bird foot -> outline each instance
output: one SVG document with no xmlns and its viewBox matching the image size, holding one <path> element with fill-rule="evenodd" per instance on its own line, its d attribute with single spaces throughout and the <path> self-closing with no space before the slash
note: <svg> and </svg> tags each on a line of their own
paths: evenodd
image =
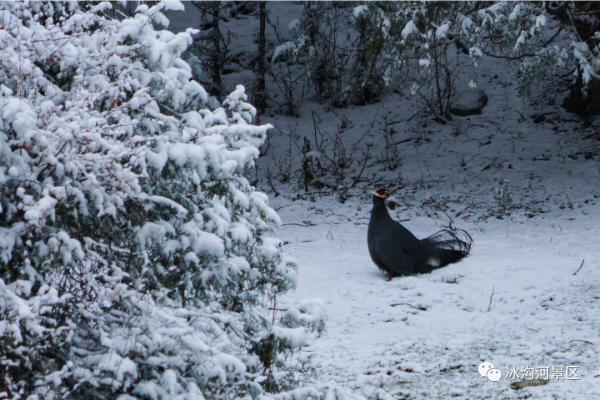
<svg viewBox="0 0 600 400">
<path fill-rule="evenodd" d="M 392 280 L 394 276 L 392 273 L 388 272 L 387 275 L 386 281 L 388 281 L 388 282 Z"/>
</svg>

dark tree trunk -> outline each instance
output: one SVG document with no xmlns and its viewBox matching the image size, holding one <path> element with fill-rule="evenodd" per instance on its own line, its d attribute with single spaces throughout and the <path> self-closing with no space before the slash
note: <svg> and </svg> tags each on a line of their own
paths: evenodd
<svg viewBox="0 0 600 400">
<path fill-rule="evenodd" d="M 212 83 L 215 95 L 220 96 L 222 93 L 222 85 L 221 72 L 222 64 L 220 60 L 221 56 L 220 52 L 221 48 L 222 36 L 220 30 L 220 2 L 210 3 L 212 18 L 210 29 L 211 27 L 211 38 L 214 53 L 211 56 L 211 75 Z"/>
<path fill-rule="evenodd" d="M 563 102 L 563 106 L 567 111 L 572 112 L 585 117 L 600 114 L 600 80 L 596 79 L 593 79 L 584 86 L 581 71 L 579 71 L 578 78 L 571 88 L 569 95 Z"/>
<path fill-rule="evenodd" d="M 193 4 L 200 10 L 200 17 L 199 26 L 201 33 L 195 39 L 195 53 L 200 58 L 202 66 L 202 71 L 199 76 L 194 78 L 198 79 L 210 94 L 218 98 L 222 96 L 224 90 L 222 80 L 222 75 L 224 68 L 228 61 L 230 38 L 229 34 L 225 35 L 221 32 L 221 28 L 220 21 L 222 17 L 221 12 L 222 2 L 194 1 Z"/>
<path fill-rule="evenodd" d="M 552 1 L 546 3 L 546 10 L 557 19 L 565 26 L 573 31 L 579 40 L 584 41 L 592 52 L 598 45 L 598 39 L 596 39 L 595 34 L 600 31 L 600 3 L 591 1 L 573 2 L 562 2 Z M 600 79 L 593 78 L 586 84 L 584 84 L 581 70 L 579 67 L 578 72 L 578 76 L 572 87 L 568 96 L 563 103 L 564 108 L 569 111 L 585 117 L 600 114 Z"/>
<path fill-rule="evenodd" d="M 254 102 L 257 110 L 257 123 L 260 123 L 260 116 L 264 113 L 266 106 L 266 85 L 265 81 L 266 63 L 266 37 L 265 33 L 266 27 L 266 2 L 262 0 L 259 4 L 259 18 L 260 22 L 258 44 L 257 75 L 257 85 L 255 91 L 255 98 Z"/>
</svg>

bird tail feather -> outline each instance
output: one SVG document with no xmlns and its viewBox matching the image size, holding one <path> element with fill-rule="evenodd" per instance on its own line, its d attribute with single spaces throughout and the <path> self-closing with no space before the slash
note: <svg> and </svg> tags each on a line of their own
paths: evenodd
<svg viewBox="0 0 600 400">
<path fill-rule="evenodd" d="M 452 227 L 443 229 L 422 240 L 432 251 L 431 262 L 428 264 L 434 269 L 439 268 L 449 264 L 457 262 L 468 256 L 470 253 L 473 241 L 471 236 L 464 230 Z"/>
</svg>

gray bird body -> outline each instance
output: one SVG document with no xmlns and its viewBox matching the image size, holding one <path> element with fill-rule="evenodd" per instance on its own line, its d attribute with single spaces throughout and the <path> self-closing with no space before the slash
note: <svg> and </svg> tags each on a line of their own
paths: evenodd
<svg viewBox="0 0 600 400">
<path fill-rule="evenodd" d="M 467 238 L 463 240 L 455 233 L 461 230 L 442 230 L 427 238 L 420 240 L 402 225 L 391 218 L 386 207 L 384 199 L 375 195 L 373 199 L 373 207 L 368 229 L 368 247 L 371 258 L 378 268 L 386 272 L 389 280 L 395 276 L 429 272 L 435 269 L 460 260 L 469 254 L 471 245 L 471 237 L 463 231 Z"/>
</svg>

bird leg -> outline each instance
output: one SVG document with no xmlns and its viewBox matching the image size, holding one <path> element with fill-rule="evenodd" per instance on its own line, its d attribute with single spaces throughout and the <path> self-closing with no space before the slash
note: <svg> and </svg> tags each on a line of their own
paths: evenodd
<svg viewBox="0 0 600 400">
<path fill-rule="evenodd" d="M 394 276 L 394 274 L 393 273 L 388 271 L 387 273 L 387 277 L 386 281 L 389 281 L 387 282 L 391 281 Z"/>
</svg>

